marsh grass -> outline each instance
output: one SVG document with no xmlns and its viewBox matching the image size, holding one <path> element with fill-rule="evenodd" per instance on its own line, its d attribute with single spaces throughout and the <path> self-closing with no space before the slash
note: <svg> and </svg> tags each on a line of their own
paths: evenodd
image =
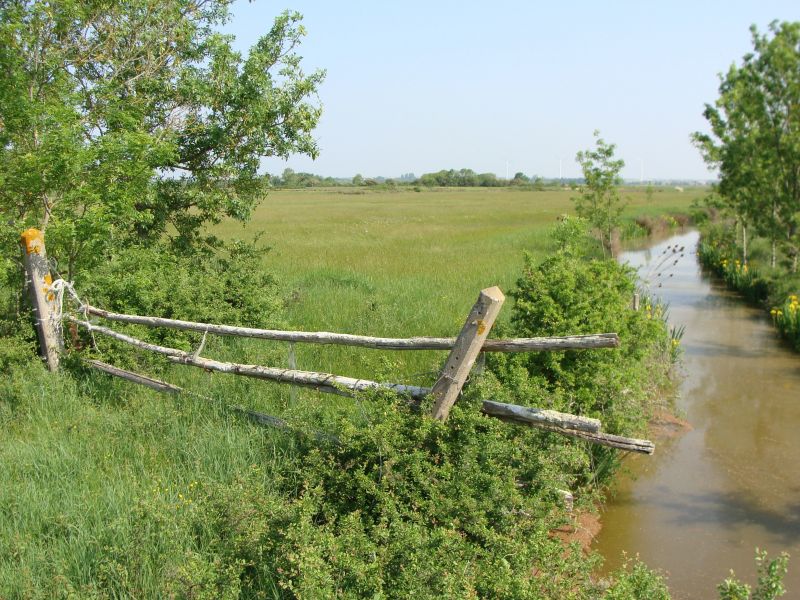
<svg viewBox="0 0 800 600">
<path fill-rule="evenodd" d="M 521 191 L 510 189 L 459 189 L 446 188 L 421 191 L 379 191 L 353 195 L 336 189 L 285 190 L 269 193 L 245 229 L 229 221 L 218 226 L 217 233 L 228 238 L 262 235 L 262 241 L 273 248 L 264 260 L 283 285 L 288 321 L 297 328 L 384 336 L 456 336 L 480 289 L 497 284 L 505 291 L 511 290 L 522 273 L 524 250 L 539 259 L 551 250 L 545 233 L 563 213 L 571 213 L 576 190 Z M 377 363 L 393 365 L 399 374 L 407 376 L 434 371 L 444 359 L 443 353 L 376 352 L 333 347 L 297 346 L 298 366 L 366 378 Z M 664 189 L 648 199 L 644 188 L 627 188 L 620 194 L 629 200 L 624 215 L 628 218 L 686 212 L 693 201 L 707 193 L 702 188 L 680 192 Z M 508 306 L 500 313 L 499 324 L 508 321 Z"/>
</svg>

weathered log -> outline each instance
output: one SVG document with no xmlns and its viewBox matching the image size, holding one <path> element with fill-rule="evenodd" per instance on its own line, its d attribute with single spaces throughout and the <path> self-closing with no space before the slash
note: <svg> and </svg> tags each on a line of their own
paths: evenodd
<svg viewBox="0 0 800 600">
<path fill-rule="evenodd" d="M 543 429 L 596 444 L 617 449 L 633 452 L 651 455 L 654 453 L 655 447 L 654 443 L 649 440 L 630 438 L 604 433 L 592 433 L 567 429 L 558 427 L 540 426 Z"/>
<path fill-rule="evenodd" d="M 546 426 L 592 433 L 600 432 L 601 422 L 596 419 L 568 414 L 552 410 L 535 408 L 502 403 L 484 399 L 481 410 L 487 415 L 507 421 L 536 426 Z"/>
<path fill-rule="evenodd" d="M 112 312 L 87 305 L 87 309 L 90 314 L 114 321 L 156 327 L 161 327 L 222 335 L 291 342 L 322 344 L 331 344 L 389 350 L 452 350 L 457 338 L 412 337 L 408 338 L 389 338 L 325 332 L 310 332 L 273 330 L 202 323 L 155 317 L 132 315 Z M 555 337 L 517 338 L 507 339 L 487 339 L 481 348 L 481 352 L 512 352 L 557 351 L 575 349 L 591 349 L 614 348 L 619 346 L 619 339 L 617 333 L 602 333 L 598 334 Z"/>
<path fill-rule="evenodd" d="M 417 399 L 423 398 L 431 392 L 431 388 L 391 383 L 383 383 L 324 373 L 223 362 L 185 354 L 184 356 L 168 356 L 168 360 L 175 363 L 188 365 L 219 372 L 249 377 L 310 388 L 328 393 L 350 396 L 350 392 L 357 392 L 375 389 L 386 389 L 402 395 L 407 395 Z"/>
<path fill-rule="evenodd" d="M 116 377 L 145 386 L 160 392 L 167 393 L 181 393 L 183 389 L 177 386 L 146 376 L 122 369 L 118 367 L 96 360 L 85 359 L 83 362 L 92 368 L 99 370 Z"/>
<path fill-rule="evenodd" d="M 477 300 L 472 308 L 440 374 L 431 391 L 435 400 L 432 410 L 432 418 L 446 420 L 452 407 L 458 396 L 503 305 L 505 297 L 499 288 L 495 286 L 481 291 Z"/>
<path fill-rule="evenodd" d="M 423 387 L 379 382 L 323 373 L 223 362 L 204 358 L 176 349 L 149 343 L 119 332 L 70 317 L 71 321 L 83 327 L 90 328 L 93 332 L 108 336 L 141 349 L 162 354 L 173 362 L 189 365 L 214 371 L 245 376 L 316 389 L 320 391 L 347 396 L 349 391 L 357 392 L 372 389 L 386 389 L 420 399 L 429 394 L 431 390 Z"/>
<path fill-rule="evenodd" d="M 138 339 L 128 335 L 117 332 L 109 328 L 92 324 L 86 321 L 82 321 L 69 315 L 67 319 L 72 322 L 91 331 L 113 338 L 143 350 L 158 353 L 163 355 L 179 357 L 188 354 L 180 350 L 149 343 Z"/>
</svg>

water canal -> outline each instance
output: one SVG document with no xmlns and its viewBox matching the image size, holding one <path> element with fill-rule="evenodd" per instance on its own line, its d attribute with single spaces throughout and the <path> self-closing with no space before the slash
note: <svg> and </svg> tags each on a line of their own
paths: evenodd
<svg viewBox="0 0 800 600">
<path fill-rule="evenodd" d="M 787 597 L 800 597 L 800 355 L 783 348 L 763 310 L 747 306 L 720 283 L 702 272 L 695 255 L 698 232 L 689 232 L 655 244 L 645 250 L 626 252 L 622 258 L 645 273 L 669 245 L 686 246 L 686 256 L 663 276 L 653 278 L 655 285 L 663 279 L 662 287 L 652 289 L 669 304 L 670 323 L 687 327 L 682 341 L 684 378 L 676 404 L 679 412 L 690 422 L 694 429 L 671 440 L 660 441 L 654 457 L 628 457 L 628 471 L 602 513 L 603 528 L 593 545 L 606 559 L 606 568 L 613 569 L 621 563 L 623 551 L 666 573 L 674 599 L 717 598 L 715 587 L 734 569 L 739 578 L 754 584 L 754 548 L 759 547 L 776 556 L 783 549 L 792 555 L 786 580 Z"/>
</svg>

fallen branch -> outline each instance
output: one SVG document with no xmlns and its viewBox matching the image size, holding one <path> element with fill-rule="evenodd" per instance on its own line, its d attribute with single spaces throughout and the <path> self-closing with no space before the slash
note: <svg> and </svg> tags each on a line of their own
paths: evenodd
<svg viewBox="0 0 800 600">
<path fill-rule="evenodd" d="M 142 385 L 163 393 L 180 393 L 184 390 L 177 386 L 146 376 L 122 369 L 106 363 L 96 360 L 86 359 L 82 361 L 88 366 L 119 378 Z"/>
<path fill-rule="evenodd" d="M 88 313 L 113 321 L 156 327 L 161 327 L 222 335 L 291 342 L 322 344 L 330 344 L 392 350 L 451 350 L 455 343 L 456 338 L 414 337 L 408 338 L 388 338 L 325 332 L 309 332 L 273 330 L 203 323 L 156 317 L 133 315 L 112 312 L 87 305 Z M 555 337 L 519 338 L 486 340 L 481 349 L 482 352 L 512 352 L 557 351 L 575 349 L 590 349 L 613 348 L 620 346 L 617 333 L 602 333 L 598 334 Z"/>
</svg>

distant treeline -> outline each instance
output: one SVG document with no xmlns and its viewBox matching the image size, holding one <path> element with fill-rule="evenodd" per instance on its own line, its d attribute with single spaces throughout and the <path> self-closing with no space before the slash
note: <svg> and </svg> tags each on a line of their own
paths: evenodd
<svg viewBox="0 0 800 600">
<path fill-rule="evenodd" d="M 512 179 L 499 178 L 493 173 L 477 173 L 470 169 L 452 169 L 424 174 L 418 178 L 412 173 L 406 173 L 397 178 L 388 178 L 382 177 L 366 178 L 359 174 L 355 175 L 352 179 L 344 178 L 325 177 L 311 173 L 299 172 L 286 168 L 282 175 L 266 175 L 272 187 L 287 188 L 296 188 L 342 186 L 382 186 L 386 187 L 397 186 L 454 187 L 494 187 L 523 186 L 536 189 L 544 189 L 545 181 L 539 176 L 530 177 L 521 172 L 516 173 Z M 575 183 L 573 180 L 564 180 L 563 183 Z M 563 182 L 555 180 L 549 183 L 559 184 Z"/>
</svg>

